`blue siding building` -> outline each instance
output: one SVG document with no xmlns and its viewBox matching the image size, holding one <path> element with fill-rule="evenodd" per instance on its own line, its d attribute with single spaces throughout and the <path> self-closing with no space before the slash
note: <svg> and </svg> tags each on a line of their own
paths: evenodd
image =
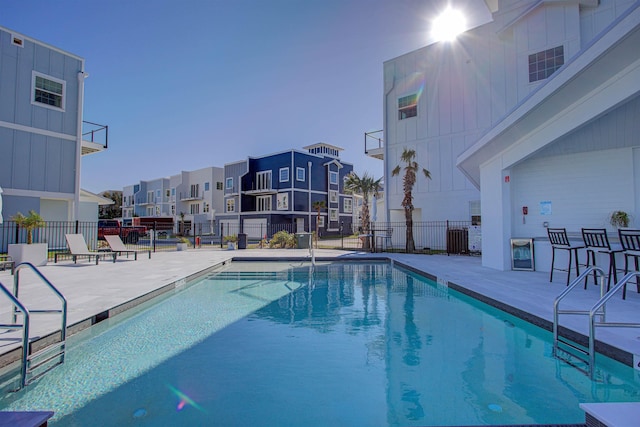
<svg viewBox="0 0 640 427">
<path fill-rule="evenodd" d="M 312 208 L 315 202 L 325 201 L 325 208 L 320 211 L 319 230 L 321 234 L 339 234 L 341 225 L 346 230 L 350 230 L 354 215 L 353 196 L 344 193 L 344 178 L 353 171 L 353 165 L 339 160 L 339 154 L 342 149 L 325 143 L 319 143 L 303 148 L 308 151 L 292 150 L 259 157 L 249 157 L 248 160 L 225 164 L 225 212 L 218 216 L 224 234 L 231 234 L 241 231 L 254 238 L 260 237 L 267 232 L 267 226 L 287 225 L 296 232 L 315 231 L 318 220 L 318 212 Z"/>
</svg>

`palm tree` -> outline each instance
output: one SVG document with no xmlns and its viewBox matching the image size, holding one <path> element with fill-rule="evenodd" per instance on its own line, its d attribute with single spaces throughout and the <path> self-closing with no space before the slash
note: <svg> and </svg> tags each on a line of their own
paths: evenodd
<svg viewBox="0 0 640 427">
<path fill-rule="evenodd" d="M 28 216 L 24 216 L 21 212 L 19 212 L 11 218 L 15 222 L 18 227 L 24 228 L 27 232 L 27 244 L 32 244 L 33 240 L 33 229 L 40 228 L 46 226 L 46 223 L 42 217 L 38 213 L 33 210 L 30 210 Z"/>
<path fill-rule="evenodd" d="M 414 186 L 417 180 L 417 172 L 421 169 L 423 174 L 427 179 L 431 179 L 431 174 L 427 169 L 421 168 L 415 160 L 416 154 L 415 150 L 404 148 L 400 159 L 405 163 L 404 170 L 403 185 L 404 197 L 401 205 L 404 209 L 406 222 L 406 253 L 413 253 L 415 250 L 415 245 L 413 237 L 413 219 L 412 215 L 414 210 L 412 192 Z M 401 170 L 401 166 L 397 165 L 392 172 L 392 176 L 398 176 Z"/>
<path fill-rule="evenodd" d="M 318 245 L 317 244 L 319 233 L 320 214 L 321 210 L 327 209 L 326 208 L 326 203 L 323 199 L 319 201 L 314 202 L 313 201 L 312 208 L 317 211 L 317 216 L 316 227 L 315 236 L 316 250 Z"/>
<path fill-rule="evenodd" d="M 370 224 L 370 218 L 368 201 L 370 196 L 373 195 L 378 196 L 381 189 L 381 185 L 382 177 L 376 180 L 365 172 L 360 178 L 355 172 L 351 172 L 346 178 L 345 183 L 345 192 L 348 193 L 362 195 L 363 199 L 362 214 L 362 222 L 363 234 L 369 234 Z M 369 246 L 369 240 L 363 242 L 366 250 Z"/>
</svg>

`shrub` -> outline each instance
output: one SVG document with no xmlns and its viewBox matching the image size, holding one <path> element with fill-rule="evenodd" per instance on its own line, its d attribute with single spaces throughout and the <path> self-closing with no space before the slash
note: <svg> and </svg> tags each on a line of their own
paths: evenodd
<svg viewBox="0 0 640 427">
<path fill-rule="evenodd" d="M 285 229 L 274 234 L 269 243 L 270 248 L 293 248 L 297 246 L 295 235 L 288 233 Z"/>
</svg>

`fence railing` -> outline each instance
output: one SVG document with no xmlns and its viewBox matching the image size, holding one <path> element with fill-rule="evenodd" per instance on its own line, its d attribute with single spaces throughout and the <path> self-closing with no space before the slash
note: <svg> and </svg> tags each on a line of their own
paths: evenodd
<svg viewBox="0 0 640 427">
<path fill-rule="evenodd" d="M 268 241 L 277 233 L 283 230 L 292 234 L 298 233 L 296 224 L 248 224 L 243 225 L 213 224 L 209 221 L 200 223 L 179 223 L 173 224 L 155 223 L 147 227 L 147 234 L 138 236 L 135 240 L 127 239 L 127 235 L 122 231 L 120 238 L 132 249 L 150 249 L 156 252 L 175 250 L 180 237 L 186 237 L 194 247 L 211 246 L 223 247 L 228 236 L 238 236 L 242 233 L 246 247 L 257 245 L 264 239 Z M 353 230 L 351 225 L 346 225 L 338 231 L 331 232 L 321 229 L 316 243 L 318 248 L 325 248 L 349 250 L 405 252 L 406 246 L 407 228 L 405 222 L 372 222 L 368 228 L 359 227 Z M 413 223 L 412 232 L 416 253 L 425 253 L 470 254 L 480 250 L 473 250 L 470 241 L 480 237 L 470 221 L 429 221 Z M 99 250 L 107 247 L 106 242 L 98 239 L 98 223 L 77 221 L 48 221 L 44 227 L 36 228 L 33 232 L 33 243 L 48 243 L 49 258 L 53 259 L 56 253 L 67 252 L 65 234 L 82 234 L 91 250 Z M 0 253 L 6 253 L 9 244 L 26 242 L 27 231 L 12 221 L 5 221 L 0 227 Z"/>
</svg>

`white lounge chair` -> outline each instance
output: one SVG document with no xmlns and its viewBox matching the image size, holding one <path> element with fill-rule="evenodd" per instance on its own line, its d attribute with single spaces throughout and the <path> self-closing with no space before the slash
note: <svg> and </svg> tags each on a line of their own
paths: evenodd
<svg viewBox="0 0 640 427">
<path fill-rule="evenodd" d="M 65 237 L 69 249 L 69 253 L 76 264 L 78 257 L 88 257 L 90 261 L 93 256 L 96 260 L 96 266 L 99 262 L 100 256 L 105 256 L 107 255 L 112 256 L 114 264 L 118 253 L 112 252 L 106 252 L 90 251 L 82 234 L 66 234 Z M 54 262 L 57 263 L 58 255 L 69 255 L 64 253 L 56 253 L 54 256 Z"/>
<path fill-rule="evenodd" d="M 104 237 L 108 244 L 112 252 L 119 254 L 117 255 L 132 253 L 134 254 L 134 260 L 137 260 L 137 252 L 148 252 L 149 260 L 151 257 L 151 249 L 137 250 L 131 249 L 126 247 L 118 235 L 105 235 Z"/>
</svg>

